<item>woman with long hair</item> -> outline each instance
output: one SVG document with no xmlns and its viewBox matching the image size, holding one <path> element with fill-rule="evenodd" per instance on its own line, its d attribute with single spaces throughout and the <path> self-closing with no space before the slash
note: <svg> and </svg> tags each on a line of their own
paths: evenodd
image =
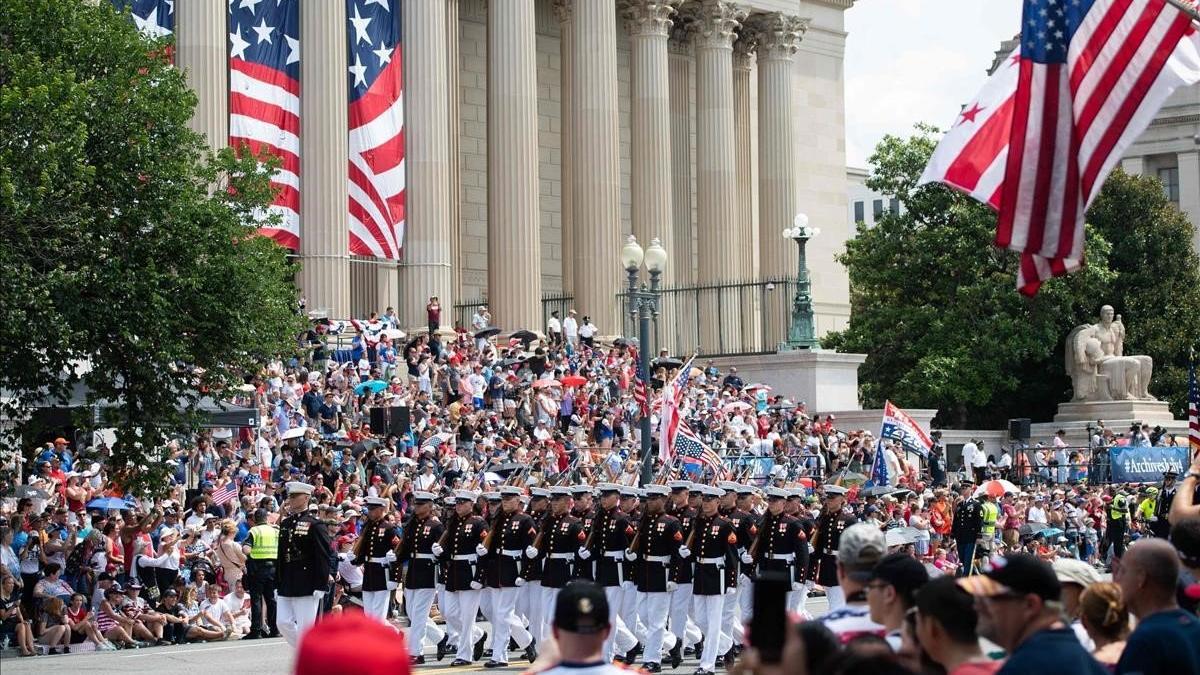
<svg viewBox="0 0 1200 675">
<path fill-rule="evenodd" d="M 1110 671 L 1114 671 L 1124 649 L 1130 631 L 1129 624 L 1130 613 L 1121 595 L 1121 589 L 1117 584 L 1109 582 L 1097 582 L 1087 587 L 1081 595 L 1079 601 L 1081 622 L 1095 645 L 1093 656 Z"/>
<path fill-rule="evenodd" d="M 11 642 L 17 646 L 20 656 L 26 657 L 35 655 L 32 631 L 29 625 L 25 622 L 20 605 L 20 594 L 16 589 L 16 578 L 10 574 L 0 572 L 0 640 L 5 636 L 11 636 Z"/>
<path fill-rule="evenodd" d="M 92 613 L 85 603 L 85 598 L 83 594 L 77 593 L 71 597 L 69 605 L 65 609 L 66 624 L 71 632 L 71 644 L 82 643 L 85 639 L 89 639 L 95 644 L 97 649 L 103 651 L 115 650 L 117 647 L 100 635 L 92 618 Z"/>
<path fill-rule="evenodd" d="M 237 526 L 233 520 L 227 519 L 221 522 L 220 534 L 214 550 L 215 557 L 222 570 L 222 576 L 226 589 L 232 591 L 245 573 L 247 555 L 242 550 L 241 545 L 236 542 Z"/>
<path fill-rule="evenodd" d="M 48 654 L 56 654 L 61 646 L 62 653 L 69 653 L 71 641 L 71 628 L 66 624 L 65 605 L 59 597 L 52 597 L 44 601 L 37 623 L 39 636 L 37 643 L 48 647 Z"/>
</svg>

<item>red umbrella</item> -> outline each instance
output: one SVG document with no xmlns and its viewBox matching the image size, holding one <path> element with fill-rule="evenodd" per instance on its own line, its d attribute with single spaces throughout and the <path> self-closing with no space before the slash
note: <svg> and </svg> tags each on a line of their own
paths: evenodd
<svg viewBox="0 0 1200 675">
<path fill-rule="evenodd" d="M 582 386 L 587 383 L 587 378 L 577 375 L 569 375 L 561 378 L 562 385 L 568 387 L 575 387 Z"/>
<path fill-rule="evenodd" d="M 1016 493 L 1020 491 L 1014 484 L 1006 480 L 1000 479 L 994 479 L 983 483 L 974 491 L 974 496 L 979 496 L 985 493 L 993 497 L 998 498 L 1006 493 Z"/>
</svg>

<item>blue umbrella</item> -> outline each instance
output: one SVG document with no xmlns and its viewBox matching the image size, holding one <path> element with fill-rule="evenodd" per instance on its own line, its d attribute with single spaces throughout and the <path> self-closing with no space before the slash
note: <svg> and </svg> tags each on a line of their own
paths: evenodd
<svg viewBox="0 0 1200 675">
<path fill-rule="evenodd" d="M 86 504 L 86 509 L 118 510 L 131 508 L 132 505 L 124 499 L 115 497 L 104 497 L 94 499 Z"/>
<path fill-rule="evenodd" d="M 1059 536 L 1063 534 L 1063 530 L 1056 528 L 1047 528 L 1042 530 L 1038 533 L 1048 539 L 1053 538 Z"/>
<path fill-rule="evenodd" d="M 388 384 L 381 380 L 371 380 L 361 383 L 355 387 L 354 391 L 356 395 L 363 395 L 368 389 L 373 393 L 378 393 L 387 388 Z"/>
</svg>

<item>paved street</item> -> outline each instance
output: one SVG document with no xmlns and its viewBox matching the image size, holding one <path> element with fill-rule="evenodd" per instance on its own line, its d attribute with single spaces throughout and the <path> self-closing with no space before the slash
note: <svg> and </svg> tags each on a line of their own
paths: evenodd
<svg viewBox="0 0 1200 675">
<path fill-rule="evenodd" d="M 5 675 L 20 675 L 28 673 L 59 673 L 79 669 L 90 673 L 152 673 L 175 672 L 236 674 L 253 673 L 260 675 L 288 673 L 292 667 L 292 650 L 280 639 L 240 642 L 186 645 L 178 647 L 162 647 L 112 652 L 98 652 L 19 659 L 13 650 L 5 650 L 0 671 Z M 430 649 L 426 652 L 428 663 L 418 671 L 445 674 L 483 671 L 482 660 L 470 666 L 451 668 L 452 655 L 439 662 L 434 661 L 434 651 Z M 810 599 L 806 609 L 813 615 L 821 614 L 826 606 L 825 598 Z M 699 663 L 693 658 L 687 658 L 677 671 L 665 668 L 666 672 L 690 674 Z M 520 672 L 529 666 L 526 661 L 513 659 L 509 668 L 487 672 Z M 491 627 L 484 624 L 485 631 Z"/>
</svg>

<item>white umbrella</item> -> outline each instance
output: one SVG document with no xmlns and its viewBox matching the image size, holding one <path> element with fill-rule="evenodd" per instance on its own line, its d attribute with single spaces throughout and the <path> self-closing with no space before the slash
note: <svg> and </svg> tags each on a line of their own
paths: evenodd
<svg viewBox="0 0 1200 675">
<path fill-rule="evenodd" d="M 723 410 L 727 413 L 733 413 L 746 411 L 752 408 L 751 404 L 741 401 L 733 401 L 723 406 Z"/>
<path fill-rule="evenodd" d="M 752 391 L 760 389 L 770 392 L 772 389 L 770 386 L 762 383 L 753 383 L 746 386 L 745 389 L 747 391 Z"/>
<path fill-rule="evenodd" d="M 406 333 L 400 329 L 392 328 L 382 330 L 381 334 L 388 337 L 392 339 L 403 339 L 406 337 Z"/>
<path fill-rule="evenodd" d="M 496 473 L 488 471 L 484 473 L 483 482 L 494 482 L 499 483 L 504 481 L 504 479 Z"/>
<path fill-rule="evenodd" d="M 293 427 L 282 433 L 280 438 L 284 440 L 303 437 L 308 427 Z"/>
<path fill-rule="evenodd" d="M 1020 490 L 1012 483 L 1006 480 L 1000 479 L 995 479 L 984 482 L 978 486 L 974 493 L 976 497 L 986 493 L 994 497 L 999 497 L 1007 493 L 1018 493 Z"/>
</svg>

